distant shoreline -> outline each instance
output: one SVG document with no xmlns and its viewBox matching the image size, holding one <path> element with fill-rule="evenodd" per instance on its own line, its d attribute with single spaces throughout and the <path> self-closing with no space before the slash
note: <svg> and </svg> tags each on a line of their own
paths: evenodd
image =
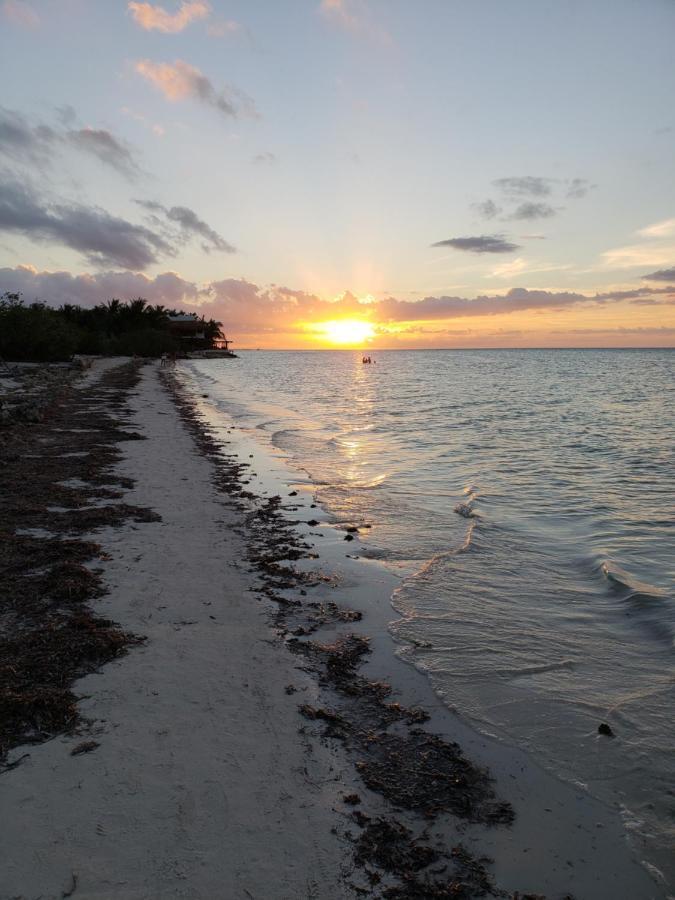
<svg viewBox="0 0 675 900">
<path fill-rule="evenodd" d="M 426 352 L 519 352 L 562 351 L 570 352 L 589 351 L 595 352 L 602 351 L 675 351 L 675 345 L 672 346 L 654 346 L 606 347 L 470 347 L 406 348 L 375 348 L 371 346 L 346 348 L 342 347 L 302 348 L 266 348 L 244 347 L 237 348 L 239 352 L 338 352 L 361 353 L 366 350 L 374 354 L 380 352 Z"/>
</svg>

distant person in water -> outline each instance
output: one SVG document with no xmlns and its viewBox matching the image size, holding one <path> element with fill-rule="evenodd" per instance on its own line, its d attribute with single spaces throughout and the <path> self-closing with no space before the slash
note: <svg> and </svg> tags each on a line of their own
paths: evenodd
<svg viewBox="0 0 675 900">
<path fill-rule="evenodd" d="M 363 358 L 362 356 L 362 363 L 365 364 L 371 364 L 372 362 L 372 360 L 370 356 L 366 357 L 365 355 Z"/>
</svg>

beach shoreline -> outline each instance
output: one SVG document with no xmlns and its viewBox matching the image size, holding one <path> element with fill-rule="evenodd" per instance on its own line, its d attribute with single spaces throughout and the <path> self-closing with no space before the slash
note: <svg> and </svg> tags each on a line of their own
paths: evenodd
<svg viewBox="0 0 675 900">
<path fill-rule="evenodd" d="M 429 850 L 450 855 L 433 859 L 438 884 L 456 876 L 466 884 L 466 898 L 484 889 L 584 898 L 667 896 L 629 854 L 619 814 L 542 771 L 523 754 L 480 736 L 442 706 L 421 674 L 396 657 L 387 625 L 395 615 L 390 603 L 393 583 L 375 563 L 352 557 L 345 531 L 325 521 L 306 484 L 282 498 L 273 479 L 263 488 L 265 462 L 244 435 L 232 435 L 233 447 L 224 453 L 224 436 L 232 424 L 165 374 L 179 400 L 176 404 L 153 365 L 140 369 L 140 380 L 128 400 L 130 426 L 145 439 L 126 443 L 115 471 L 132 482 L 123 502 L 153 510 L 160 520 L 125 522 L 97 529 L 96 536 L 108 557 L 101 566 L 107 592 L 95 609 L 146 641 L 76 684 L 84 730 L 11 751 L 9 763 L 27 752 L 29 757 L 0 776 L 5 810 L 2 897 L 159 897 L 326 898 L 351 896 L 355 889 L 375 895 L 428 883 Z M 416 730 L 462 747 L 476 787 L 469 815 L 459 816 L 451 805 L 427 815 L 413 802 L 406 807 L 402 794 L 377 788 L 376 761 L 360 736 L 375 708 L 380 735 L 394 733 L 408 752 Z M 408 828 L 405 865 L 373 855 L 374 822 Z M 392 694 L 368 691 L 364 723 L 349 719 L 350 694 L 364 683 L 392 685 Z M 70 755 L 85 738 L 97 742 L 92 752 Z M 465 859 L 451 852 L 461 844 L 468 849 Z M 512 805 L 516 819 L 511 825 L 504 804 Z M 488 765 L 494 786 L 478 772 Z M 473 865 L 486 853 L 495 863 Z M 258 481 L 251 488 L 252 457 Z M 367 643 L 348 644 L 354 633 Z M 389 896 L 434 896 L 408 892 Z"/>
</svg>

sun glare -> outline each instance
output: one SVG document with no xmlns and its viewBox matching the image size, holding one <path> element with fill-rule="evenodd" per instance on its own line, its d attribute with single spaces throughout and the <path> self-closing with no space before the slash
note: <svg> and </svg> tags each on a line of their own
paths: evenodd
<svg viewBox="0 0 675 900">
<path fill-rule="evenodd" d="M 332 344 L 343 345 L 361 345 L 375 336 L 375 329 L 373 325 L 366 321 L 355 319 L 344 319 L 317 323 L 311 326 L 311 330 Z"/>
</svg>

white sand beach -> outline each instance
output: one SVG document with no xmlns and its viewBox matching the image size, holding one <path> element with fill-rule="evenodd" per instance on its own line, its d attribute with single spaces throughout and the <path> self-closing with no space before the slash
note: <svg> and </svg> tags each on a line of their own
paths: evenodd
<svg viewBox="0 0 675 900">
<path fill-rule="evenodd" d="M 345 775 L 333 753 L 316 745 L 310 754 L 298 730 L 297 700 L 283 691 L 289 683 L 311 694 L 313 686 L 269 629 L 265 605 L 250 592 L 250 577 L 241 571 L 242 552 L 233 517 L 210 487 L 210 464 L 199 456 L 153 370 L 147 369 L 135 404 L 146 441 L 132 443 L 122 469 L 136 480 L 133 501 L 153 506 L 163 522 L 133 525 L 98 536 L 111 557 L 104 570 L 111 593 L 100 602 L 101 613 L 148 637 L 147 644 L 78 683 L 83 714 L 92 721 L 92 735 L 101 745 L 92 753 L 72 757 L 69 752 L 85 738 L 71 735 L 20 750 L 30 758 L 1 777 L 2 802 L 0 895 L 4 898 L 118 897 L 131 898 L 204 897 L 260 898 L 339 897 L 344 851 L 333 833 L 333 803 Z"/>
</svg>

